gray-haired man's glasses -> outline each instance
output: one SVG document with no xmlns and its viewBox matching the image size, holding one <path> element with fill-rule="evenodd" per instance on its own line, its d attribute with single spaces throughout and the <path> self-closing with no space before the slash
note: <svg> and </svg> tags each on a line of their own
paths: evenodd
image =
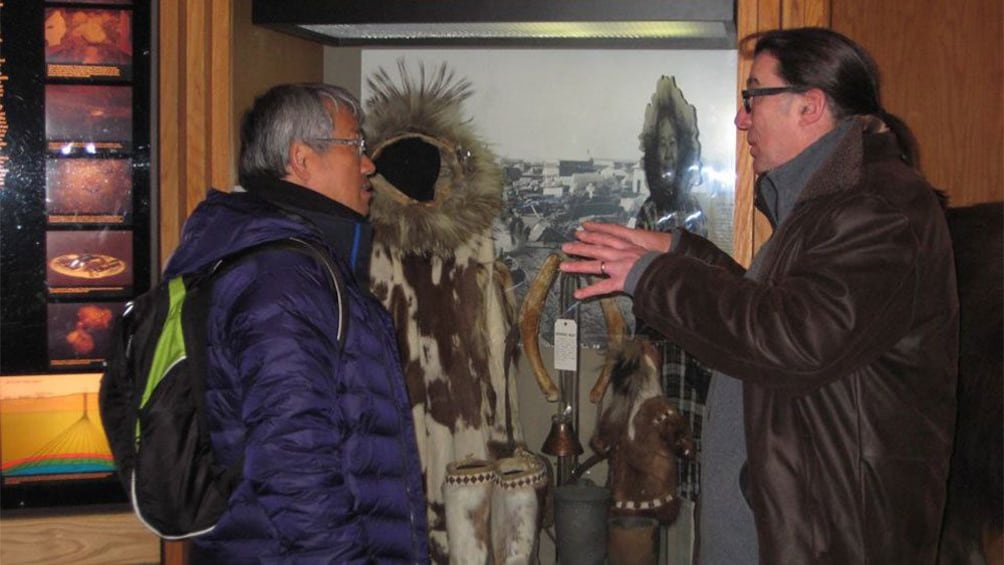
<svg viewBox="0 0 1004 565">
<path fill-rule="evenodd" d="M 745 89 L 740 92 L 741 94 L 743 107 L 746 113 L 752 112 L 752 98 L 760 96 L 770 96 L 783 93 L 790 93 L 805 92 L 808 88 L 801 86 L 797 86 L 790 85 L 786 86 Z"/>
<path fill-rule="evenodd" d="M 366 154 L 366 143 L 365 139 L 361 137 L 355 138 L 340 138 L 326 137 L 324 138 L 314 138 L 311 140 L 316 141 L 344 145 L 349 145 L 356 146 L 360 158 Z"/>
</svg>

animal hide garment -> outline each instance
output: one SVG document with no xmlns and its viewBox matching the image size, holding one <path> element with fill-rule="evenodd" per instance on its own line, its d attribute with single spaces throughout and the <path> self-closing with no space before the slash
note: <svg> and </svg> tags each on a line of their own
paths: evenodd
<svg viewBox="0 0 1004 565">
<path fill-rule="evenodd" d="M 428 498 L 430 536 L 441 559 L 445 558 L 448 546 L 441 490 L 449 463 L 467 455 L 493 461 L 511 452 L 513 443 L 522 442 L 514 379 L 506 374 L 504 359 L 508 322 L 505 316 L 501 289 L 494 289 L 491 241 L 479 236 L 477 249 L 460 248 L 453 258 L 425 257 L 402 254 L 384 245 L 375 246 L 371 267 L 378 295 L 392 313 L 397 324 L 398 338 L 409 392 Z"/>
<path fill-rule="evenodd" d="M 676 457 L 690 458 L 693 454 L 693 443 L 687 422 L 673 402 L 664 396 L 658 382 L 657 369 L 660 365 L 656 349 L 648 340 L 637 338 L 626 341 L 617 356 L 597 426 L 591 443 L 596 453 L 610 456 L 610 475 L 608 480 L 613 493 L 612 516 L 636 516 L 654 518 L 665 524 L 675 521 L 680 504 L 677 494 Z"/>
<path fill-rule="evenodd" d="M 488 564 L 491 553 L 491 542 L 490 523 L 492 500 L 492 493 L 496 480 L 495 468 L 493 464 L 483 460 L 467 459 L 461 462 L 449 463 L 443 487 L 443 496 L 445 503 L 445 523 L 448 533 L 450 562 L 459 564 L 466 563 Z"/>
<path fill-rule="evenodd" d="M 375 94 L 367 102 L 366 132 L 379 173 L 372 180 L 376 194 L 370 210 L 375 236 L 371 262 L 371 288 L 394 318 L 410 397 L 425 480 L 432 559 L 438 563 L 448 562 L 450 544 L 447 535 L 443 486 L 449 463 L 469 456 L 490 462 L 509 455 L 522 440 L 514 379 L 506 372 L 512 361 L 506 342 L 514 313 L 502 281 L 508 279 L 498 265 L 490 228 L 501 210 L 502 179 L 495 157 L 471 131 L 459 105 L 470 94 L 468 81 L 457 81 L 444 67 L 427 77 L 423 68 L 417 81 L 411 79 L 402 63 L 400 84 L 381 69 L 368 83 Z"/>
</svg>

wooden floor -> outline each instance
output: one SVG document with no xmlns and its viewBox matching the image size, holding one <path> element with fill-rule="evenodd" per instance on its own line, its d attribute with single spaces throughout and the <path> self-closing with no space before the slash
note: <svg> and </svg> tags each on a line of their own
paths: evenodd
<svg viewBox="0 0 1004 565">
<path fill-rule="evenodd" d="M 155 565 L 161 562 L 160 543 L 158 538 L 143 527 L 131 512 L 92 512 L 63 512 L 58 515 L 29 515 L 19 516 L 17 512 L 7 513 L 0 519 L 0 563 L 7 565 L 43 564 L 47 565 L 70 564 L 78 565 L 93 564 L 109 565 L 118 564 L 141 565 Z"/>
</svg>

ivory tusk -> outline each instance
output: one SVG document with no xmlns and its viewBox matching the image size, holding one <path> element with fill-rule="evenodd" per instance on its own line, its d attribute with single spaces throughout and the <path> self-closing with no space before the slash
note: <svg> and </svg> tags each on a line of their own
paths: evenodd
<svg viewBox="0 0 1004 565">
<path fill-rule="evenodd" d="M 525 355 L 530 364 L 539 387 L 549 403 L 559 400 L 559 390 L 551 378 L 542 360 L 539 344 L 539 324 L 548 293 L 558 273 L 558 268 L 560 261 L 560 254 L 551 254 L 545 260 L 529 288 L 520 310 L 520 333 Z"/>
<path fill-rule="evenodd" d="M 622 350 L 627 329 L 625 320 L 613 297 L 605 297 L 599 300 L 604 317 L 609 338 L 604 364 L 601 373 L 589 394 L 590 401 L 595 404 L 601 401 L 610 382 L 611 375 L 618 353 Z"/>
</svg>

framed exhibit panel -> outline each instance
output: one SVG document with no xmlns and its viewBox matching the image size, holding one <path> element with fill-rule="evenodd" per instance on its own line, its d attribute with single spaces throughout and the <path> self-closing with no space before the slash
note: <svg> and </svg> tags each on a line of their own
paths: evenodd
<svg viewBox="0 0 1004 565">
<path fill-rule="evenodd" d="M 106 476 L 114 471 L 114 464 L 98 416 L 98 390 L 100 378 L 97 374 L 61 374 L 32 376 L 6 377 L 0 392 L 0 440 L 3 450 L 3 466 L 4 486 L 42 484 L 57 478 L 62 480 L 87 479 Z"/>
<path fill-rule="evenodd" d="M 44 19 L 46 75 L 50 77 L 70 78 L 115 79 L 130 78 L 132 66 L 132 11 L 127 9 L 89 8 L 70 8 L 51 4 L 45 8 Z"/>
<path fill-rule="evenodd" d="M 152 126 L 151 85 L 151 4 L 149 0 L 31 1 L 0 3 L 0 257 L 0 348 L 0 497 L 3 509 L 124 500 L 100 422 L 96 400 L 104 358 L 110 344 L 112 322 L 131 298 L 148 289 L 154 276 L 151 165 Z"/>
</svg>

